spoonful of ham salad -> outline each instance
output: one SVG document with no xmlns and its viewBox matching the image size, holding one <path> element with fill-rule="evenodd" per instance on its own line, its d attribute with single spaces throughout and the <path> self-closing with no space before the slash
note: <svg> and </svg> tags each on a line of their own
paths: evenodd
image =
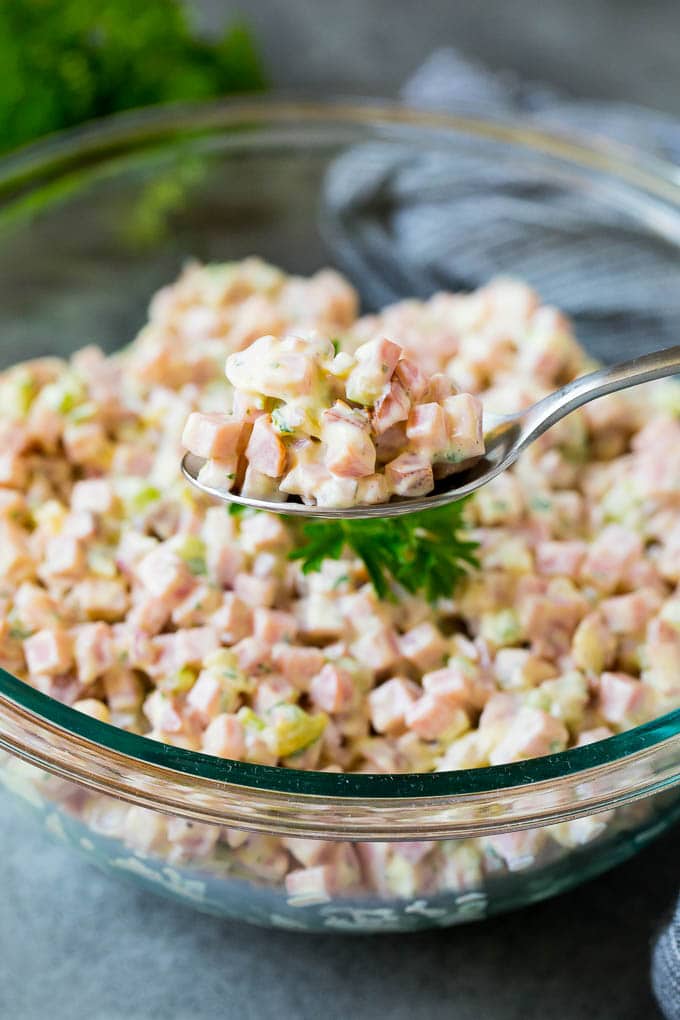
<svg viewBox="0 0 680 1020">
<path fill-rule="evenodd" d="M 570 412 L 601 395 L 680 372 L 680 345 L 583 375 L 523 410 L 506 416 L 484 416 L 480 398 L 457 390 L 449 376 L 439 373 L 428 376 L 400 345 L 386 338 L 369 340 L 349 354 L 328 338 L 311 334 L 300 336 L 265 336 L 227 358 L 226 375 L 233 387 L 233 405 L 230 413 L 191 413 L 183 432 L 183 472 L 190 482 L 214 498 L 263 510 L 314 517 L 358 518 L 395 516 L 435 508 L 461 499 L 510 467 L 530 444 Z"/>
</svg>

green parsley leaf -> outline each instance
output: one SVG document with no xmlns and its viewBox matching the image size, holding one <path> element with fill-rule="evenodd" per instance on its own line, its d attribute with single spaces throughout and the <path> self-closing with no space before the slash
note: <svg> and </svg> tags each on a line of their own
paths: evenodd
<svg viewBox="0 0 680 1020">
<path fill-rule="evenodd" d="M 466 534 L 467 524 L 464 514 L 465 499 L 444 507 L 395 518 L 326 521 L 317 519 L 302 526 L 302 543 L 288 556 L 301 562 L 303 574 L 318 571 L 325 559 L 338 559 L 347 547 L 362 559 L 377 594 L 382 598 L 395 598 L 395 585 L 411 593 L 422 592 L 431 601 L 451 595 L 460 581 L 479 565 L 476 553 L 479 544 Z"/>
</svg>

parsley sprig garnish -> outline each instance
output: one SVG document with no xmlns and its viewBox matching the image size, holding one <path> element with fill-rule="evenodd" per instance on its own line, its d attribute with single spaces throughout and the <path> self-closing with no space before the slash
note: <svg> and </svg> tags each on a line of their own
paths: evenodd
<svg viewBox="0 0 680 1020">
<path fill-rule="evenodd" d="M 395 584 L 411 593 L 422 592 L 431 601 L 451 595 L 459 581 L 479 565 L 476 553 L 478 545 L 466 532 L 468 526 L 463 514 L 465 499 L 447 506 L 395 518 L 347 520 L 314 520 L 301 526 L 302 542 L 290 555 L 290 559 L 300 561 L 305 574 L 320 570 L 324 559 L 339 559 L 345 549 L 350 549 L 362 560 L 377 594 L 382 598 L 395 598 Z"/>
</svg>

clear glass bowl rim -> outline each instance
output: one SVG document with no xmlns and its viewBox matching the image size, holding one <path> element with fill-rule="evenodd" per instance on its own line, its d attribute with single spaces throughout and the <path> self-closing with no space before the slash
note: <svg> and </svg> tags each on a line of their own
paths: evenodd
<svg viewBox="0 0 680 1020">
<path fill-rule="evenodd" d="M 0 668 L 0 747 L 49 771 L 93 788 L 151 807 L 207 821 L 299 835 L 389 839 L 473 835 L 571 818 L 649 795 L 680 781 L 680 709 L 623 733 L 588 746 L 523 762 L 485 768 L 422 774 L 332 774 L 241 763 L 169 746 L 100 722 L 46 696 Z M 519 121 L 493 121 L 412 109 L 382 100 L 294 101 L 250 98 L 195 104 L 172 104 L 118 115 L 55 135 L 0 160 L 0 219 L 15 209 L 19 220 L 30 217 L 30 197 L 80 166 L 114 168 L 119 157 L 193 136 L 233 130 L 245 125 L 262 133 L 273 127 L 291 131 L 311 126 L 364 128 L 379 133 L 403 132 L 406 139 L 428 132 L 438 137 L 469 135 L 512 145 L 596 173 L 604 173 L 620 184 L 638 189 L 652 202 L 657 199 L 677 214 L 680 210 L 680 175 L 674 166 L 615 144 L 580 140 Z M 600 795 L 569 797 L 601 777 L 618 775 Z"/>
</svg>

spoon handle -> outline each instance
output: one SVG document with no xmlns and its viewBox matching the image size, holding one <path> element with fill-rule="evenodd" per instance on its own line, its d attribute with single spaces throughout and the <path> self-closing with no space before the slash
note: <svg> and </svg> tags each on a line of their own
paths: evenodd
<svg viewBox="0 0 680 1020">
<path fill-rule="evenodd" d="M 675 374 L 680 372 L 680 344 L 650 353 L 613 366 L 607 366 L 580 377 L 542 399 L 530 408 L 524 417 L 521 439 L 518 447 L 523 449 L 569 413 L 596 398 L 636 385 Z"/>
</svg>

